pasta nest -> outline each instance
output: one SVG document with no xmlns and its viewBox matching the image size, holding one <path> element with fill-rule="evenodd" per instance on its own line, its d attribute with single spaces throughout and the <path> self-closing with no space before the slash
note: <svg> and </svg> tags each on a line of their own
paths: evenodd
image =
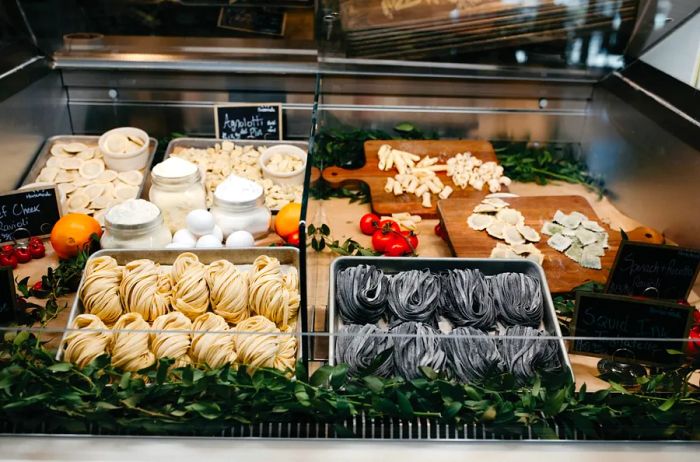
<svg viewBox="0 0 700 462">
<path fill-rule="evenodd" d="M 91 363 L 95 359 L 100 356 L 107 353 L 112 337 L 112 333 L 108 331 L 106 326 L 98 316 L 91 314 L 81 314 L 76 317 L 72 323 L 71 328 L 80 330 L 71 332 L 66 336 L 64 346 L 64 360 L 71 363 L 76 364 L 79 368 L 83 368 Z"/>
<path fill-rule="evenodd" d="M 150 260 L 142 259 L 133 261 L 125 265 L 119 287 L 119 295 L 124 310 L 128 313 L 138 313 L 147 321 L 153 321 L 159 316 L 170 311 L 169 301 L 171 290 L 170 278 L 160 270 L 159 265 Z"/>
<path fill-rule="evenodd" d="M 195 319 L 192 326 L 193 330 L 192 339 L 190 350 L 190 355 L 194 363 L 200 365 L 205 365 L 211 368 L 218 368 L 228 363 L 234 363 L 237 358 L 235 347 L 234 337 L 229 331 L 228 325 L 224 318 L 214 313 L 209 312 L 201 315 Z"/>
<path fill-rule="evenodd" d="M 274 257 L 260 256 L 255 259 L 250 275 L 249 296 L 249 306 L 252 312 L 265 317 L 272 321 L 284 330 L 295 320 L 300 304 L 300 298 L 298 290 L 298 275 L 295 268 L 286 274 L 282 274 L 280 261 Z"/>
<path fill-rule="evenodd" d="M 119 287 L 122 277 L 122 271 L 115 259 L 109 256 L 103 256 L 89 259 L 86 265 L 84 281 L 79 293 L 79 297 L 86 312 L 97 316 L 107 324 L 114 324 L 122 313 L 122 304 L 119 295 Z"/>
<path fill-rule="evenodd" d="M 137 371 L 149 367 L 155 363 L 155 355 L 150 351 L 149 338 L 149 333 L 150 327 L 139 312 L 131 312 L 121 316 L 113 328 L 113 334 L 111 347 L 112 365 L 127 371 Z"/>
</svg>

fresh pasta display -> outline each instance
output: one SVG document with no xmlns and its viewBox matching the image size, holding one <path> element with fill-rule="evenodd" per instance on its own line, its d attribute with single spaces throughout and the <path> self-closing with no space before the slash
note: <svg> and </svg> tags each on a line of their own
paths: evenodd
<svg viewBox="0 0 700 462">
<path fill-rule="evenodd" d="M 147 258 L 119 262 L 111 255 L 96 255 L 90 259 L 79 294 L 82 309 L 91 313 L 78 314 L 72 324 L 75 330 L 64 338 L 63 347 L 65 360 L 84 367 L 100 355 L 110 354 L 113 366 L 130 371 L 137 371 L 149 367 L 164 358 L 173 360 L 172 367 L 194 366 L 215 369 L 227 364 L 244 365 L 252 372 L 261 367 L 275 368 L 283 371 L 294 370 L 299 345 L 296 336 L 296 319 L 300 302 L 298 273 L 296 268 L 271 255 L 259 255 L 249 264 L 235 264 L 224 258 L 212 259 L 205 265 L 193 251 L 176 254 L 170 264 L 159 263 Z M 92 332 L 96 328 L 103 332 Z"/>
</svg>

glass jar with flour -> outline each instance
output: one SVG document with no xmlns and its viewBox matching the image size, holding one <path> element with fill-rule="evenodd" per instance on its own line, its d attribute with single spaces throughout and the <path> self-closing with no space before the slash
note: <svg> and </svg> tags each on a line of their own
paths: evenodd
<svg viewBox="0 0 700 462">
<path fill-rule="evenodd" d="M 206 208 L 206 192 L 201 180 L 200 170 L 196 164 L 176 157 L 171 157 L 153 167 L 151 174 L 152 185 L 149 191 L 149 200 L 159 207 L 162 212 L 166 225 L 172 233 L 186 226 L 186 216 L 192 210 Z"/>
<path fill-rule="evenodd" d="M 271 217 L 271 212 L 265 205 L 265 199 L 263 187 L 257 183 L 235 175 L 231 175 L 215 189 L 211 212 L 214 216 L 216 224 L 221 228 L 225 237 L 236 231 L 247 231 L 257 239 L 263 237 L 269 233 Z"/>
</svg>

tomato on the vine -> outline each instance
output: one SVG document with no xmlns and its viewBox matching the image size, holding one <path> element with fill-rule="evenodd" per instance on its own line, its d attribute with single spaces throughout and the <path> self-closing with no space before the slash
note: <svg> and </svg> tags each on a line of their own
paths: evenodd
<svg viewBox="0 0 700 462">
<path fill-rule="evenodd" d="M 14 253 L 9 255 L 4 254 L 0 254 L 0 266 L 8 266 L 12 268 L 12 269 L 16 269 L 18 265 L 18 261 L 16 255 L 15 257 Z"/>
<path fill-rule="evenodd" d="M 395 240 L 395 235 L 391 232 L 385 232 L 382 230 L 376 230 L 372 235 L 372 245 L 375 251 L 384 252 L 388 246 L 392 244 Z"/>
<path fill-rule="evenodd" d="M 406 242 L 402 239 L 396 238 L 385 250 L 384 252 L 386 256 L 396 257 L 397 256 L 401 256 L 411 251 L 410 250 Z"/>
<path fill-rule="evenodd" d="M 45 255 L 45 247 L 41 241 L 35 242 L 30 241 L 28 248 L 32 257 L 32 258 L 36 259 L 43 258 Z"/>
<path fill-rule="evenodd" d="M 443 227 L 441 223 L 439 223 L 435 225 L 434 230 L 435 234 L 439 237 L 444 240 L 446 240 L 446 234 Z"/>
<path fill-rule="evenodd" d="M 285 239 L 288 245 L 289 244 L 295 246 L 299 246 L 300 240 L 299 231 L 294 232 L 285 238 L 287 239 Z"/>
<path fill-rule="evenodd" d="M 413 250 L 417 249 L 419 242 L 417 235 L 412 231 L 402 231 L 401 234 L 408 242 Z"/>
<path fill-rule="evenodd" d="M 362 233 L 366 235 L 372 235 L 379 227 L 380 217 L 375 214 L 371 213 L 367 213 L 362 216 L 359 223 L 360 228 Z"/>
<path fill-rule="evenodd" d="M 28 248 L 26 248 L 20 247 L 15 250 L 15 255 L 19 263 L 26 263 L 30 261 L 31 261 L 32 257 L 30 252 Z"/>
<path fill-rule="evenodd" d="M 382 231 L 387 231 L 385 232 L 393 231 L 397 233 L 401 232 L 399 224 L 395 221 L 393 220 L 387 219 L 379 222 L 379 226 Z"/>
</svg>

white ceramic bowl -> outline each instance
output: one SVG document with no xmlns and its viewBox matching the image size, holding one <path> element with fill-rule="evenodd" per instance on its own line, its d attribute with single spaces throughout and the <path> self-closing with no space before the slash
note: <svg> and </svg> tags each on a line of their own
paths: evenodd
<svg viewBox="0 0 700 462">
<path fill-rule="evenodd" d="M 284 185 L 302 185 L 304 181 L 304 173 L 306 168 L 307 158 L 307 152 L 297 146 L 285 144 L 279 144 L 271 147 L 265 150 L 261 155 L 259 159 L 260 166 L 262 170 L 264 178 L 272 180 L 275 184 Z M 267 167 L 268 162 L 274 154 L 288 154 L 297 157 L 302 161 L 302 168 L 294 172 L 288 173 L 278 173 L 271 170 Z"/>
<path fill-rule="evenodd" d="M 107 168 L 120 172 L 132 170 L 140 170 L 145 168 L 149 157 L 149 146 L 150 142 L 148 134 L 144 131 L 138 128 L 132 127 L 119 127 L 106 132 L 99 138 L 98 145 L 100 150 L 103 155 L 105 164 Z M 108 138 L 114 134 L 121 134 L 132 137 L 136 137 L 144 141 L 143 146 L 137 150 L 127 154 L 111 151 L 107 144 Z"/>
</svg>

